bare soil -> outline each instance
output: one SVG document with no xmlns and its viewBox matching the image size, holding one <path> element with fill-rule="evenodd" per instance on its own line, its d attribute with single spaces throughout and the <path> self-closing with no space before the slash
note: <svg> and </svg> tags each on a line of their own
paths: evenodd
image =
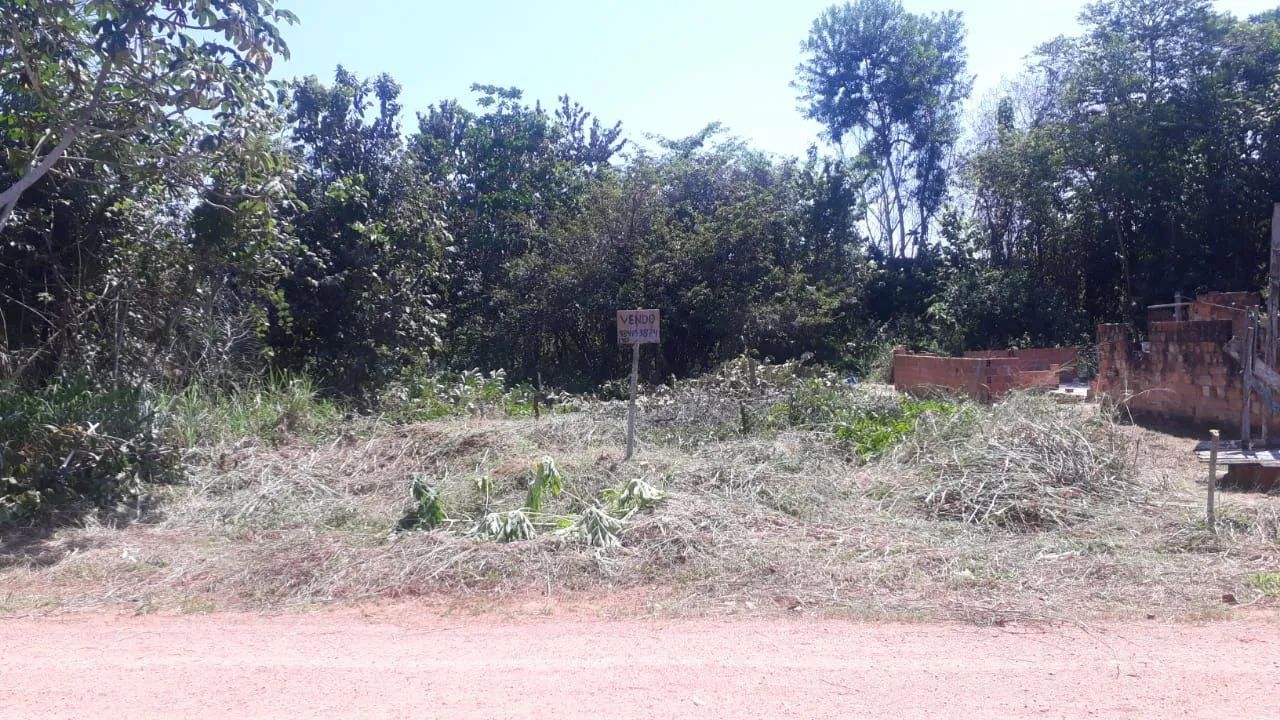
<svg viewBox="0 0 1280 720">
<path fill-rule="evenodd" d="M 125 616 L 96 613 L 0 620 L 0 641 L 8 659 L 0 666 L 1 718 L 162 717 L 208 718 L 289 717 L 325 718 L 408 717 L 704 718 L 931 717 L 1264 718 L 1280 714 L 1274 679 L 1280 674 L 1280 624 L 1266 618 L 1198 625 L 1139 622 L 1023 629 L 947 624 L 858 623 L 808 617 L 605 621 L 547 607 L 547 617 L 440 616 L 435 608 L 395 604 L 372 608 L 279 615 L 238 614 Z"/>
</svg>

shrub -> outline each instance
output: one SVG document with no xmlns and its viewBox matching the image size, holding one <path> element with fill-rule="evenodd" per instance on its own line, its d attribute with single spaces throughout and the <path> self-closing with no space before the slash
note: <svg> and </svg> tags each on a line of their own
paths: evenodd
<svg viewBox="0 0 1280 720">
<path fill-rule="evenodd" d="M 12 385 L 0 387 L 0 524 L 41 516 L 60 509 L 79 511 L 94 505 L 105 505 L 137 494 L 143 482 L 165 480 L 178 471 L 176 453 L 160 439 L 158 405 L 145 389 L 131 387 L 108 390 L 96 388 L 86 378 L 67 378 L 49 383 L 33 393 Z"/>
<path fill-rule="evenodd" d="M 913 432 L 920 419 L 927 413 L 948 415 L 956 411 L 956 405 L 947 401 L 906 399 L 890 387 L 870 385 L 850 385 L 845 381 L 828 375 L 804 379 L 792 392 L 788 399 L 772 408 L 769 417 L 771 426 L 806 427 L 831 431 L 835 438 L 850 447 L 863 459 L 875 457 L 896 444 Z"/>
<path fill-rule="evenodd" d="M 226 390 L 213 389 L 205 386 L 190 386 L 170 399 L 170 431 L 177 442 L 187 448 L 238 441 L 244 438 L 256 438 L 271 442 L 278 442 L 291 435 L 318 433 L 334 424 L 342 415 L 341 408 L 332 401 L 318 397 L 314 384 L 308 377 L 283 373 L 271 373 L 266 378 Z"/>
<path fill-rule="evenodd" d="M 529 416 L 533 414 L 535 389 L 527 384 L 508 386 L 505 371 L 500 369 L 487 373 L 477 370 L 428 374 L 411 374 L 388 396 L 387 413 L 397 421 L 407 422 L 434 419 L 444 417 L 495 412 L 511 416 Z"/>
</svg>

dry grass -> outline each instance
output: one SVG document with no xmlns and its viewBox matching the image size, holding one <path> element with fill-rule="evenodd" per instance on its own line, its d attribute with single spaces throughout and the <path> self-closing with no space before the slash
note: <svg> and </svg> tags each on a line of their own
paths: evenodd
<svg viewBox="0 0 1280 720">
<path fill-rule="evenodd" d="M 1196 478 L 1200 472 L 1184 441 L 1133 427 L 1116 427 L 1112 451 L 1095 435 L 1084 455 L 1072 450 L 1079 439 L 1040 418 L 1020 426 L 1014 405 L 992 411 L 1010 422 L 998 432 L 965 435 L 973 447 L 951 444 L 951 462 L 928 454 L 930 438 L 957 438 L 937 429 L 922 433 L 891 457 L 864 466 L 820 428 L 741 434 L 739 400 L 755 395 L 717 385 L 681 402 L 649 402 L 638 461 L 621 462 L 623 403 L 594 403 L 581 412 L 534 419 L 452 419 L 407 426 L 366 426 L 331 441 L 209 448 L 187 484 L 164 489 L 134 522 L 59 529 L 46 535 L 13 534 L 0 552 L 0 607 L 78 607 L 120 603 L 143 609 L 277 608 L 327 602 L 410 597 L 480 599 L 587 594 L 601 597 L 640 592 L 674 612 L 704 612 L 799 609 L 899 618 L 1001 619 L 1124 616 L 1198 617 L 1222 612 L 1224 593 L 1248 602 L 1268 603 L 1249 576 L 1280 569 L 1280 498 L 1227 494 L 1218 536 L 1204 532 Z M 565 474 L 566 491 L 546 511 L 561 514 L 588 508 L 603 492 L 639 477 L 668 494 L 662 504 L 627 521 L 620 547 L 601 550 L 554 534 L 507 544 L 470 538 L 463 531 L 487 509 L 514 509 L 522 503 L 533 461 L 550 454 Z M 407 507 L 411 478 L 427 476 L 440 491 L 452 522 L 432 532 L 391 532 Z M 1009 472 L 962 461 L 995 442 L 1015 446 Z M 1074 428 L 1095 421 L 1088 406 L 1051 420 Z M 997 522 L 995 518 L 1034 517 L 1024 510 L 997 511 L 1002 504 L 1039 506 L 1038 522 Z M 489 503 L 474 481 L 483 475 L 494 481 Z"/>
<path fill-rule="evenodd" d="M 1141 503 L 1163 489 L 1143 482 L 1139 475 L 1140 460 L 1130 445 L 1129 434 L 1102 412 L 1090 407 L 1083 414 L 1078 406 L 1059 404 L 1044 395 L 1014 395 L 992 408 L 967 405 L 952 414 L 923 416 L 916 431 L 889 456 L 890 474 L 905 475 L 915 482 L 888 489 L 887 495 L 906 495 L 927 510 L 932 517 L 1020 530 L 1059 529 L 1110 511 L 1133 512 L 1132 503 Z"/>
</svg>

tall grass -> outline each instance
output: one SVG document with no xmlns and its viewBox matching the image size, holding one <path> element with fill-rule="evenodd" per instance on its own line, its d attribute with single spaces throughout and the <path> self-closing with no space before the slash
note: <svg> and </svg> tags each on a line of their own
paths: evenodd
<svg viewBox="0 0 1280 720">
<path fill-rule="evenodd" d="M 252 437 L 272 444 L 294 435 L 308 436 L 320 434 L 335 426 L 343 416 L 342 408 L 335 402 L 318 396 L 313 382 L 304 376 L 281 373 L 273 373 L 262 379 L 227 390 L 212 389 L 198 385 L 191 386 L 169 398 L 168 430 L 179 444 L 185 447 L 212 446 Z"/>
<path fill-rule="evenodd" d="M 136 494 L 144 481 L 166 481 L 177 470 L 176 457 L 160 434 L 160 414 L 153 394 L 142 388 L 101 388 L 85 377 L 57 378 L 34 390 L 10 384 L 0 385 L 0 524 L 42 516 L 63 508 L 76 512 L 98 505 L 105 505 Z"/>
</svg>

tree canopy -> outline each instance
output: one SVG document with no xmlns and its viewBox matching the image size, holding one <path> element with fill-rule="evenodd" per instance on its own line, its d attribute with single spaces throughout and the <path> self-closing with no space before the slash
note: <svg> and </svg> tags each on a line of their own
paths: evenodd
<svg viewBox="0 0 1280 720">
<path fill-rule="evenodd" d="M 1177 292 L 1260 288 L 1266 266 L 1271 204 L 1280 198 L 1280 11 L 1243 19 L 1215 11 L 1207 0 L 1100 0 L 1084 10 L 1080 33 L 1044 43 L 999 91 L 964 114 L 971 85 L 961 13 L 909 13 L 898 0 L 855 0 L 823 11 L 804 39 L 794 84 L 805 113 L 823 124 L 825 141 L 802 158 L 762 153 L 716 122 L 684 138 L 648 138 L 563 96 L 547 107 L 511 87 L 477 83 L 470 98 L 444 99 L 407 118 L 398 81 L 386 75 L 362 78 L 338 66 L 332 77 L 268 81 L 273 59 L 288 52 L 279 28 L 295 18 L 266 0 L 10 0 L 0 19 L 0 378 L 33 386 L 78 372 L 103 385 L 226 383 L 275 370 L 311 375 L 325 392 L 371 404 L 412 377 L 447 369 L 480 368 L 575 389 L 601 386 L 625 373 L 627 360 L 613 342 L 613 312 L 624 307 L 661 307 L 665 341 L 641 368 L 650 381 L 694 373 L 740 355 L 814 359 L 864 372 L 894 343 L 935 350 L 1088 342 L 1098 322 L 1128 321 Z"/>
</svg>

